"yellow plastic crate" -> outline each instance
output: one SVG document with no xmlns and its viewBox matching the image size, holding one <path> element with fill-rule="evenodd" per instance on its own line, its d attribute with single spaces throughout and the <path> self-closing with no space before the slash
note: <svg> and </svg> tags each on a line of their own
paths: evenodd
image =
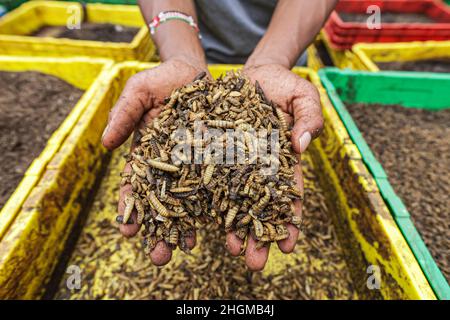
<svg viewBox="0 0 450 320">
<path fill-rule="evenodd" d="M 28 35 L 45 25 L 56 26 L 65 26 L 73 13 L 73 8 L 77 8 L 83 13 L 81 4 L 76 2 L 36 1 L 31 1 L 14 10 L 0 20 L 0 55 L 22 55 L 63 57 L 76 55 L 85 56 L 107 58 L 117 61 L 133 60 L 150 61 L 155 55 L 155 48 L 149 35 L 148 29 L 137 6 L 97 4 L 86 4 L 87 22 L 98 23 L 111 23 L 134 27 L 141 27 L 131 43 L 120 43 L 78 40 L 46 37 L 39 38 Z"/>
<path fill-rule="evenodd" d="M 380 195 L 375 182 L 363 164 L 360 153 L 351 140 L 339 117 L 330 102 L 315 71 L 305 68 L 295 68 L 294 72 L 311 81 L 319 88 L 325 121 L 324 133 L 308 149 L 320 175 L 320 182 L 326 193 L 328 206 L 340 240 L 345 246 L 345 254 L 355 287 L 360 298 L 408 299 L 436 299 L 416 260 L 386 207 Z M 40 200 L 44 197 L 37 193 L 36 201 L 30 203 L 30 210 L 33 214 L 34 219 L 24 212 L 0 244 L 0 298 L 33 298 L 40 297 L 53 267 L 48 260 L 57 260 L 63 246 L 59 241 L 66 238 L 72 231 L 65 221 L 76 214 L 82 204 L 78 202 L 71 202 L 59 209 L 53 208 L 52 203 Z M 91 147 L 75 152 L 86 161 L 94 162 L 101 152 L 100 136 L 107 119 L 107 112 L 114 104 L 129 77 L 138 72 L 155 65 L 130 61 L 116 65 L 105 81 L 101 97 L 96 102 L 89 119 L 96 121 L 95 125 L 81 120 L 79 130 L 73 134 L 74 144 L 89 139 Z M 83 183 L 92 173 L 88 170 L 65 174 L 69 163 L 73 164 L 74 158 L 68 153 L 66 166 L 55 160 L 53 176 L 62 175 L 62 180 L 71 187 L 72 192 L 66 195 L 72 199 L 78 199 L 80 193 L 88 193 Z M 267 274 L 281 274 L 289 271 L 289 265 L 296 263 L 294 255 L 286 255 L 273 246 L 264 273 Z M 366 269 L 371 265 L 378 265 L 381 271 L 381 290 L 367 290 L 366 282 L 369 276 Z M 111 185 L 103 186 L 102 192 L 105 199 L 116 197 L 118 177 L 109 180 Z M 214 77 L 241 66 L 213 65 L 209 68 Z M 35 231 L 53 219 L 59 221 L 44 236 Z M 38 213 L 44 206 L 52 210 L 42 222 Z M 54 177 L 49 175 L 47 184 L 56 188 Z M 120 168 L 113 168 L 112 172 L 121 171 L 121 163 L 116 163 Z M 93 292 L 101 290 L 94 281 Z M 115 208 L 106 207 L 104 211 L 114 211 Z M 123 260 L 127 253 L 122 252 L 120 256 Z M 132 256 L 129 252 L 128 261 L 132 261 Z M 95 211 L 88 214 L 104 214 Z M 55 197 L 48 193 L 49 200 Z M 110 212 L 112 220 L 115 212 Z M 108 268 L 108 264 L 103 264 L 103 268 Z M 72 203 L 76 203 L 76 209 Z"/>
<path fill-rule="evenodd" d="M 359 70 L 363 67 L 362 63 L 356 58 L 354 53 L 350 50 L 339 50 L 334 48 L 330 42 L 329 38 L 324 30 L 320 31 L 320 36 L 323 41 L 326 48 L 335 66 L 341 69 L 350 68 L 350 69 Z M 317 50 L 311 49 L 311 58 L 318 60 L 318 56 L 319 55 L 315 54 Z M 319 66 L 323 67 L 323 63 L 321 61 L 320 63 L 316 62 L 315 63 L 311 62 L 313 66 Z"/>
<path fill-rule="evenodd" d="M 44 269 L 56 263 L 55 253 L 63 248 L 65 236 L 69 234 L 60 231 L 71 227 L 82 205 L 76 201 L 83 199 L 79 194 L 77 198 L 70 197 L 77 194 L 77 189 L 84 184 L 89 187 L 95 177 L 98 165 L 98 156 L 102 151 L 96 146 L 92 146 L 94 140 L 87 133 L 100 135 L 103 124 L 107 116 L 107 110 L 101 110 L 98 105 L 102 90 L 102 81 L 108 74 L 113 64 L 112 60 L 83 58 L 48 58 L 8 57 L 0 56 L 0 71 L 37 71 L 58 77 L 79 88 L 86 91 L 60 126 L 49 139 L 45 148 L 29 167 L 23 179 L 0 212 L 0 297 L 10 297 L 15 289 L 16 281 L 28 281 L 28 286 L 31 280 L 25 276 L 27 272 L 34 275 L 32 279 L 38 279 L 41 274 L 31 267 L 35 258 L 42 250 L 41 244 L 47 244 L 54 247 L 54 252 L 46 256 L 47 260 L 38 267 Z M 25 297 L 23 292 L 17 291 L 18 296 Z M 92 123 L 87 123 L 91 116 Z M 89 124 L 89 128 L 82 127 Z M 100 118 L 92 118 L 93 115 Z"/>
<path fill-rule="evenodd" d="M 307 67 L 313 69 L 314 71 L 318 71 L 320 69 L 325 67 L 324 62 L 321 60 L 316 44 L 318 41 L 322 41 L 322 39 L 319 34 L 315 40 L 307 49 Z"/>
<path fill-rule="evenodd" d="M 418 42 L 400 43 L 385 43 L 367 44 L 363 43 L 354 45 L 352 49 L 356 56 L 357 61 L 361 62 L 363 66 L 362 70 L 376 71 L 380 71 L 376 63 L 379 62 L 411 61 L 427 59 L 444 58 L 450 58 L 450 41 L 427 41 L 423 42 L 417 41 Z"/>
</svg>

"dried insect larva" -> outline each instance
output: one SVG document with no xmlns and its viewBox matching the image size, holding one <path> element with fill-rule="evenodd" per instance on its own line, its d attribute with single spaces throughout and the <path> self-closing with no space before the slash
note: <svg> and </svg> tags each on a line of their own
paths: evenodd
<svg viewBox="0 0 450 320">
<path fill-rule="evenodd" d="M 222 92 L 220 91 L 219 91 L 213 95 L 212 99 L 212 103 L 214 103 L 222 96 Z"/>
<path fill-rule="evenodd" d="M 156 246 L 157 242 L 155 237 L 149 235 L 144 238 L 144 251 L 145 255 L 149 256 L 151 252 Z"/>
<path fill-rule="evenodd" d="M 166 106 L 169 110 L 170 107 L 170 109 L 174 106 L 178 99 L 179 95 L 179 94 L 176 90 L 171 96 L 169 101 Z"/>
<path fill-rule="evenodd" d="M 248 231 L 247 227 L 242 227 L 244 228 L 238 228 L 235 233 L 235 234 L 238 238 L 242 240 L 246 238 Z"/>
<path fill-rule="evenodd" d="M 192 195 L 196 193 L 197 191 L 198 190 L 194 189 L 191 191 L 183 192 L 179 192 L 173 193 L 174 197 L 183 199 L 181 198 L 189 199 Z M 190 200 L 194 200 L 196 199 L 192 199 Z"/>
<path fill-rule="evenodd" d="M 259 213 L 266 207 L 270 200 L 271 196 L 270 190 L 266 185 L 264 188 L 265 195 L 261 198 L 260 198 L 258 202 L 252 207 L 252 211 L 254 214 L 258 214 Z"/>
<path fill-rule="evenodd" d="M 279 167 L 279 173 L 281 174 L 290 176 L 294 174 L 294 170 L 290 168 L 283 167 Z"/>
<path fill-rule="evenodd" d="M 157 214 L 159 215 L 156 215 L 155 220 L 159 221 L 164 223 L 165 222 L 168 220 L 167 217 L 161 215 L 161 214 Z"/>
<path fill-rule="evenodd" d="M 277 234 L 273 240 L 275 241 L 279 241 L 287 239 L 289 236 L 290 235 L 289 232 L 288 232 L 281 234 Z"/>
<path fill-rule="evenodd" d="M 291 217 L 291 222 L 290 220 L 291 224 L 292 224 L 298 228 L 302 225 L 303 221 L 301 217 L 297 216 L 296 217 L 295 215 Z"/>
<path fill-rule="evenodd" d="M 134 205 L 136 207 L 137 213 L 137 222 L 139 225 L 142 224 L 145 214 L 144 208 L 143 204 L 138 195 L 134 195 L 135 198 Z"/>
<path fill-rule="evenodd" d="M 140 140 L 141 143 L 149 141 L 153 138 L 153 133 L 148 133 L 144 135 L 143 135 Z"/>
<path fill-rule="evenodd" d="M 156 132 L 160 132 L 161 130 L 159 119 L 155 118 L 157 119 L 154 119 L 152 123 L 153 127 L 154 128 Z"/>
<path fill-rule="evenodd" d="M 252 125 L 251 125 L 247 123 L 241 123 L 236 127 L 240 130 L 245 131 L 249 131 L 253 129 Z"/>
<path fill-rule="evenodd" d="M 135 204 L 135 199 L 132 194 L 128 194 L 127 196 L 126 194 L 124 201 L 125 205 L 123 217 L 123 224 L 127 224 L 128 220 L 129 220 L 133 209 Z"/>
<path fill-rule="evenodd" d="M 236 227 L 239 228 L 248 224 L 252 221 L 252 216 L 250 214 L 246 214 L 244 217 L 237 222 Z"/>
<path fill-rule="evenodd" d="M 276 224 L 276 229 L 278 234 L 283 234 L 288 233 L 288 230 L 284 224 L 278 224 L 277 226 Z"/>
<path fill-rule="evenodd" d="M 179 231 L 178 231 L 177 227 L 173 226 L 170 230 L 169 240 L 169 244 L 176 246 L 178 242 L 179 235 Z"/>
<path fill-rule="evenodd" d="M 256 93 L 259 95 L 264 103 L 269 104 L 269 101 L 268 101 L 266 96 L 258 81 L 256 81 L 255 84 Z"/>
<path fill-rule="evenodd" d="M 156 157 L 160 157 L 161 155 L 160 153 L 160 149 L 155 138 L 151 137 L 151 140 L 150 138 L 149 142 L 151 149 Z"/>
<path fill-rule="evenodd" d="M 239 210 L 239 206 L 234 206 L 229 209 L 227 214 L 225 218 L 225 229 L 230 229 L 235 218 Z"/>
<path fill-rule="evenodd" d="M 160 192 L 160 196 L 161 200 L 165 200 L 163 199 L 166 198 L 167 194 L 166 193 L 166 189 L 167 181 L 164 179 L 162 183 L 161 189 Z"/>
<path fill-rule="evenodd" d="M 116 222 L 119 224 L 125 224 L 123 221 L 124 216 L 122 215 L 118 215 L 116 218 Z M 134 223 L 133 219 L 130 217 L 127 222 L 126 224 L 132 224 Z"/>
<path fill-rule="evenodd" d="M 146 161 L 150 166 L 163 171 L 170 172 L 178 172 L 179 170 L 179 168 L 177 166 L 173 165 L 163 162 L 158 161 L 151 159 L 147 159 L 147 161 Z"/>
<path fill-rule="evenodd" d="M 282 131 L 285 132 L 289 129 L 288 128 L 287 122 L 285 116 L 283 112 L 280 108 L 275 108 L 275 111 L 279 120 Z"/>
<path fill-rule="evenodd" d="M 195 86 L 189 85 L 183 89 L 184 93 L 188 94 L 191 93 L 192 93 L 198 90 L 199 89 Z"/>
<path fill-rule="evenodd" d="M 303 193 L 296 187 L 292 187 L 288 189 L 290 193 L 291 194 L 297 198 L 301 200 L 303 199 Z"/>
<path fill-rule="evenodd" d="M 189 214 L 185 211 L 179 212 L 172 211 L 168 211 L 168 213 L 169 217 L 174 218 L 182 218 L 188 215 Z"/>
<path fill-rule="evenodd" d="M 228 96 L 233 97 L 240 97 L 243 95 L 238 91 L 231 91 L 228 95 Z"/>
<path fill-rule="evenodd" d="M 254 124 L 253 125 L 254 128 L 259 128 L 261 126 L 261 122 L 260 118 L 256 118 L 256 120 Z"/>
<path fill-rule="evenodd" d="M 140 167 L 135 163 L 132 163 L 131 165 L 133 172 L 134 172 L 139 176 L 144 178 L 146 177 L 146 173 L 145 170 Z"/>
<path fill-rule="evenodd" d="M 171 188 L 170 191 L 172 193 L 188 193 L 194 191 L 195 189 L 191 187 L 178 187 L 174 188 Z"/>
<path fill-rule="evenodd" d="M 161 199 L 162 201 L 173 206 L 180 206 L 181 204 L 181 203 L 180 199 L 175 198 L 167 194 L 166 195 L 164 199 Z"/>
<path fill-rule="evenodd" d="M 201 181 L 201 179 L 197 178 L 195 179 L 189 179 L 185 180 L 181 183 L 179 183 L 180 187 L 188 187 L 192 185 L 198 185 Z"/>
<path fill-rule="evenodd" d="M 208 74 L 204 71 L 200 73 L 194 78 L 193 82 L 194 80 L 194 82 L 198 80 L 201 80 Z"/>
<path fill-rule="evenodd" d="M 160 215 L 164 217 L 168 217 L 169 215 L 167 208 L 162 204 L 156 196 L 154 192 L 155 191 L 151 191 L 149 197 L 149 202 L 153 207 Z"/>
<path fill-rule="evenodd" d="M 236 106 L 240 106 L 241 103 L 240 102 L 238 99 L 232 97 L 228 97 L 230 98 L 227 98 L 227 100 L 231 105 Z"/>
<path fill-rule="evenodd" d="M 180 250 L 181 250 L 186 253 L 189 254 L 190 254 L 190 250 L 187 244 L 186 239 L 183 235 L 181 235 L 179 241 L 179 246 Z"/>
<path fill-rule="evenodd" d="M 268 233 L 270 240 L 274 240 L 276 238 L 277 234 L 276 227 L 275 227 L 270 223 L 266 223 L 268 222 L 264 223 L 264 226 L 267 228 L 268 232 Z"/>
<path fill-rule="evenodd" d="M 258 239 L 263 236 L 264 232 L 264 230 L 262 222 L 256 219 L 253 219 L 253 225 L 255 233 L 256 238 Z"/>
<path fill-rule="evenodd" d="M 255 248 L 258 250 L 269 244 L 271 240 L 265 241 L 260 240 L 258 241 L 257 242 Z"/>
<path fill-rule="evenodd" d="M 226 211 L 229 205 L 230 201 L 229 199 L 224 197 L 220 203 L 219 210 L 222 212 Z"/>
<path fill-rule="evenodd" d="M 215 166 L 214 164 L 208 164 L 206 168 L 203 177 L 203 183 L 204 185 L 208 185 L 210 182 L 214 172 Z"/>
<path fill-rule="evenodd" d="M 212 127 L 221 128 L 233 128 L 235 127 L 234 122 L 230 121 L 222 120 L 208 120 L 206 124 Z"/>
</svg>

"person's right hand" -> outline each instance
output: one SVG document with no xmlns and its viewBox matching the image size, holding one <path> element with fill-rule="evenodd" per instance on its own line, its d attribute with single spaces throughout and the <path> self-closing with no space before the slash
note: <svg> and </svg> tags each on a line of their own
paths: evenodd
<svg viewBox="0 0 450 320">
<path fill-rule="evenodd" d="M 138 128 L 143 125 L 152 121 L 159 113 L 163 104 L 164 99 L 169 96 L 174 89 L 181 87 L 193 81 L 196 76 L 205 71 L 209 74 L 206 65 L 202 64 L 197 65 L 180 60 L 174 59 L 165 62 L 154 68 L 140 72 L 129 79 L 121 95 L 110 113 L 108 123 L 103 134 L 102 143 L 106 148 L 111 150 L 116 148 L 126 141 L 129 136 Z M 170 261 L 172 254 L 172 250 L 164 241 L 160 241 L 150 255 L 152 262 L 156 265 L 164 265 Z M 126 237 L 132 237 L 139 231 L 140 226 L 136 224 L 136 212 L 132 212 L 133 224 L 120 224 L 120 232 Z M 131 185 L 127 185 L 121 186 L 120 191 L 118 209 L 119 215 L 123 215 L 124 207 L 124 199 L 126 195 L 131 193 Z M 195 234 L 192 238 L 186 239 L 188 247 L 193 248 L 195 244 Z M 130 167 L 128 163 L 123 171 L 130 172 Z"/>
</svg>

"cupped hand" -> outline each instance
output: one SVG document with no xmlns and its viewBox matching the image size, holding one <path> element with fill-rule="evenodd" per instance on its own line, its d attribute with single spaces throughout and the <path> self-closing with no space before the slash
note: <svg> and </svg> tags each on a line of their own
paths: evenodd
<svg viewBox="0 0 450 320">
<path fill-rule="evenodd" d="M 278 64 L 266 64 L 257 66 L 245 66 L 244 73 L 250 80 L 254 82 L 258 81 L 267 98 L 279 106 L 285 114 L 287 121 L 294 124 L 292 131 L 291 140 L 294 152 L 300 154 L 304 152 L 312 140 L 320 134 L 323 126 L 323 120 L 319 94 L 317 89 L 311 83 L 295 74 L 288 69 Z M 251 236 L 248 241 L 245 256 L 247 266 L 252 270 L 257 271 L 263 269 L 268 258 L 269 248 L 265 246 L 260 249 L 256 249 L 256 242 Z M 289 253 L 294 250 L 298 236 L 299 230 L 294 226 L 290 224 L 287 227 L 290 234 L 289 238 L 278 242 L 278 246 L 282 252 Z M 233 232 L 227 233 L 227 245 L 231 254 L 236 255 L 240 254 L 242 242 Z M 299 190 L 303 193 L 303 182 L 301 166 L 299 163 L 294 169 L 296 183 Z M 296 216 L 302 216 L 302 204 L 300 200 L 294 202 Z"/>
<path fill-rule="evenodd" d="M 206 66 L 202 64 L 195 65 L 182 60 L 174 59 L 165 62 L 154 68 L 143 71 L 133 76 L 128 80 L 124 89 L 115 105 L 111 111 L 109 117 L 108 124 L 103 134 L 102 141 L 103 145 L 108 149 L 112 150 L 118 147 L 127 140 L 134 131 L 147 123 L 151 122 L 159 113 L 163 104 L 164 99 L 171 94 L 174 89 L 181 87 L 193 81 L 196 76 L 203 72 L 208 72 Z M 150 258 L 155 265 L 164 265 L 170 261 L 172 254 L 172 250 L 164 241 L 160 241 L 155 248 L 150 254 Z M 120 224 L 120 232 L 127 237 L 132 237 L 138 232 L 141 226 L 136 224 L 136 212 L 132 212 L 131 218 L 134 223 L 130 224 Z M 125 206 L 124 201 L 126 195 L 131 193 L 131 185 L 128 184 L 120 187 L 118 210 L 119 215 L 123 215 Z M 192 238 L 186 239 L 188 247 L 192 248 L 195 244 L 195 234 Z M 130 167 L 128 163 L 123 171 L 130 172 Z"/>
</svg>

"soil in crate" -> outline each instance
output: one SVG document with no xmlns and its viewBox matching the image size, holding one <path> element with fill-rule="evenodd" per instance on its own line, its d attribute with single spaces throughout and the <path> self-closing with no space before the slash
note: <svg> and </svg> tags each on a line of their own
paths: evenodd
<svg viewBox="0 0 450 320">
<path fill-rule="evenodd" d="M 188 255 L 176 250 L 170 263 L 162 268 L 153 266 L 143 252 L 140 237 L 125 239 L 118 231 L 114 216 L 117 206 L 117 197 L 120 180 L 119 174 L 124 164 L 123 156 L 129 146 L 124 146 L 114 153 L 110 165 L 94 200 L 89 216 L 76 246 L 67 264 L 79 266 L 83 271 L 83 283 L 80 290 L 68 290 L 66 283 L 68 274 L 62 274 L 59 287 L 53 298 L 60 299 L 297 299 L 330 298 L 340 299 L 357 298 L 341 248 L 325 202 L 324 192 L 318 184 L 318 179 L 308 154 L 304 155 L 309 161 L 303 161 L 303 169 L 305 181 L 304 225 L 294 252 L 290 255 L 280 254 L 272 258 L 282 265 L 281 270 L 267 275 L 263 272 L 250 272 L 247 268 L 243 257 L 232 257 L 225 247 L 225 235 L 223 231 L 213 227 L 200 230 L 197 235 L 197 247 Z M 275 250 L 276 244 L 272 244 L 271 250 Z"/>
<path fill-rule="evenodd" d="M 130 43 L 138 32 L 139 28 L 106 23 L 102 24 L 98 23 L 82 23 L 80 29 L 69 29 L 65 26 L 45 26 L 33 33 L 33 36 L 42 37 L 67 38 L 77 40 L 104 41 L 105 42 L 123 42 Z"/>
<path fill-rule="evenodd" d="M 421 13 L 403 13 L 385 12 L 381 12 L 381 22 L 384 23 L 435 23 L 437 22 L 425 14 Z M 340 18 L 345 22 L 351 22 L 364 23 L 368 20 L 371 15 L 363 13 L 356 13 L 338 12 Z"/>
<path fill-rule="evenodd" d="M 365 139 L 384 168 L 395 191 L 403 200 L 416 226 L 445 277 L 450 281 L 450 211 L 448 207 L 450 200 L 450 125 L 450 109 L 439 111 L 432 111 L 394 106 L 354 104 L 347 107 L 356 122 Z"/>
<path fill-rule="evenodd" d="M 0 71 L 0 181 L 0 209 L 2 208 L 22 178 L 25 172 L 31 163 L 42 151 L 51 135 L 60 125 L 83 94 L 82 90 L 76 88 L 56 77 L 36 72 L 6 72 Z"/>
<path fill-rule="evenodd" d="M 440 59 L 431 59 L 411 61 L 406 61 L 384 62 L 376 62 L 377 66 L 382 70 L 405 71 L 431 72 L 442 73 L 450 73 L 450 58 L 442 58 Z"/>
</svg>

